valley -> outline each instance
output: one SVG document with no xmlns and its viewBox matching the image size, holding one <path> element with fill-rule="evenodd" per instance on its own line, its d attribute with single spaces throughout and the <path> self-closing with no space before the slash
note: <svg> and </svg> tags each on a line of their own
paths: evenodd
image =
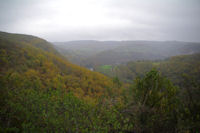
<svg viewBox="0 0 200 133">
<path fill-rule="evenodd" d="M 0 0 L 0 133 L 200 133 L 200 0 Z"/>
<path fill-rule="evenodd" d="M 87 41 L 74 41 L 69 44 L 52 44 L 41 38 L 29 35 L 0 32 L 0 102 L 1 106 L 0 111 L 0 131 L 3 132 L 107 132 L 168 132 L 196 132 L 199 128 L 199 112 L 200 106 L 199 102 L 200 88 L 200 64 L 199 43 L 179 42 L 152 42 L 144 41 L 118 42 L 109 42 Z"/>
</svg>

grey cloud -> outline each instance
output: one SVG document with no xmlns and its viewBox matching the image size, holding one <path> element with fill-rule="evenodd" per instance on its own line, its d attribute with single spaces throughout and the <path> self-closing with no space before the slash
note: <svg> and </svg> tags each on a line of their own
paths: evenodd
<svg viewBox="0 0 200 133">
<path fill-rule="evenodd" d="M 55 1 L 51 0 L 0 0 L 0 30 L 4 30 L 10 32 L 14 32 L 31 34 L 43 37 L 50 41 L 85 40 L 83 39 L 104 40 L 171 40 L 194 41 L 200 41 L 200 0 L 125 0 L 86 0 L 80 5 L 81 0 L 75 0 L 75 2 L 64 0 L 59 0 Z M 61 10 L 57 9 L 61 7 Z"/>
</svg>

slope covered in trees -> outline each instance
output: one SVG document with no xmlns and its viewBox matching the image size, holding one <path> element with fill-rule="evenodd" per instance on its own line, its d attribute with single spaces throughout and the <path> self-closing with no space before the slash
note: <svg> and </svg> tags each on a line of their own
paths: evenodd
<svg viewBox="0 0 200 133">
<path fill-rule="evenodd" d="M 91 57 L 95 56 L 95 55 L 104 51 L 116 48 L 121 45 L 119 44 L 121 43 L 117 42 L 113 43 L 112 41 L 105 41 L 99 42 L 101 41 L 84 40 L 80 41 L 76 41 L 62 42 L 55 42 L 53 43 L 55 48 L 63 55 L 69 59 L 72 62 L 79 65 L 87 67 L 91 67 L 91 66 L 89 62 L 91 61 L 87 60 Z"/>
<path fill-rule="evenodd" d="M 75 117 L 77 118 L 81 115 L 80 112 L 85 113 L 84 108 L 89 108 L 88 105 L 84 105 L 84 102 L 93 105 L 97 104 L 99 99 L 104 96 L 104 100 L 111 98 L 109 94 L 116 94 L 120 91 L 114 89 L 115 85 L 112 80 L 99 73 L 90 71 L 84 68 L 74 65 L 67 61 L 55 51 L 51 44 L 39 38 L 31 36 L 5 33 L 1 32 L 0 37 L 0 72 L 1 110 L 0 116 L 1 120 L 1 130 L 19 130 L 21 133 L 21 129 L 30 132 L 32 127 L 34 129 L 48 131 L 42 127 L 47 125 L 45 124 L 53 124 L 53 126 L 59 121 L 63 124 L 64 120 L 60 117 L 62 117 L 71 111 L 76 114 L 74 111 L 77 110 L 79 114 Z M 75 119 L 73 115 L 69 114 L 71 119 Z M 71 108 L 71 110 L 66 110 L 61 108 Z M 38 124 L 33 124 L 34 120 Z M 55 131 L 55 126 L 51 128 Z M 68 129 L 71 125 L 66 126 Z M 60 115 L 58 119 L 56 115 Z M 70 104 L 65 106 L 64 104 Z M 80 119 L 84 121 L 84 118 Z M 74 130 L 73 128 L 68 130 Z M 56 129 L 59 128 L 60 124 Z M 59 114 L 65 113 L 62 115 Z M 55 116 L 51 116 L 55 114 Z"/>
<path fill-rule="evenodd" d="M 74 63 L 82 66 L 89 67 L 94 67 L 102 65 L 114 65 L 119 64 L 126 63 L 130 61 L 145 60 L 159 60 L 167 58 L 172 56 L 186 54 L 191 54 L 200 52 L 200 43 L 189 42 L 169 41 L 114 41 L 71 41 L 73 42 L 54 43 L 55 48 L 62 54 L 67 57 Z"/>
<path fill-rule="evenodd" d="M 98 73 L 89 71 L 89 70 L 80 67 L 72 64 L 60 56 L 57 52 L 52 46 L 52 45 L 45 41 L 41 39 L 32 36 L 1 33 L 0 39 L 1 51 L 1 76 L 7 75 L 9 80 L 10 77 L 17 78 L 22 81 L 26 79 L 29 80 L 33 80 L 31 84 L 38 85 L 40 86 L 37 88 L 44 88 L 42 89 L 48 88 L 57 89 L 62 87 L 69 91 L 70 90 L 75 90 L 77 89 L 83 92 L 82 96 L 94 97 L 95 98 L 99 96 L 108 88 L 112 88 L 113 85 L 110 79 Z M 21 84 L 17 85 L 12 84 L 15 88 Z M 79 93 L 81 96 L 81 92 L 76 92 Z"/>
<path fill-rule="evenodd" d="M 138 76 L 144 76 L 145 73 L 149 71 L 153 68 L 155 68 L 160 71 L 163 75 L 167 77 L 177 85 L 179 85 L 182 83 L 184 75 L 189 75 L 196 79 L 198 82 L 199 84 L 200 76 L 199 78 L 200 74 L 200 54 L 196 53 L 198 54 L 184 55 L 174 56 L 164 60 L 160 61 L 132 61 L 125 64 L 120 65 L 116 66 L 112 66 L 112 69 L 108 72 L 104 73 L 103 71 L 99 70 L 99 71 L 112 77 L 113 76 L 117 76 L 121 80 L 125 81 L 130 82 Z"/>
<path fill-rule="evenodd" d="M 48 52 L 55 53 L 53 54 L 58 54 L 58 52 L 54 49 L 53 45 L 42 39 L 34 36 L 29 35 L 17 34 L 11 34 L 4 32 L 0 32 L 0 35 L 1 41 L 11 41 L 17 43 L 25 43 L 23 44 L 27 43 L 31 44 L 31 45 L 41 49 Z"/>
</svg>

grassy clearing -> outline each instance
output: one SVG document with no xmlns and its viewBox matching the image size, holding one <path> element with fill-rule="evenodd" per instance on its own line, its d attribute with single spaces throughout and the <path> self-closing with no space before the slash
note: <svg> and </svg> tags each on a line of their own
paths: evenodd
<svg viewBox="0 0 200 133">
<path fill-rule="evenodd" d="M 112 68 L 112 66 L 110 65 L 104 65 L 99 67 L 102 69 L 107 70 L 113 69 Z"/>
<path fill-rule="evenodd" d="M 154 62 L 152 63 L 155 67 L 156 66 L 160 65 L 160 62 Z"/>
</svg>

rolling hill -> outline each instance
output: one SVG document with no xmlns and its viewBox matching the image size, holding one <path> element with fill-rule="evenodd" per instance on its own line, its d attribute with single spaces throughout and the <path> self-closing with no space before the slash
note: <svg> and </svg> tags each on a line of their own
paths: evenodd
<svg viewBox="0 0 200 133">
<path fill-rule="evenodd" d="M 190 81 L 191 80 L 195 80 L 195 82 L 200 84 L 200 55 L 199 53 L 195 53 L 197 54 L 185 55 L 173 56 L 161 61 L 131 61 L 125 64 L 119 65 L 114 67 L 112 71 L 103 74 L 110 76 L 108 75 L 112 76 L 114 75 L 120 78 L 121 80 L 131 82 L 138 76 L 144 76 L 146 72 L 150 71 L 151 69 L 155 68 L 160 71 L 163 75 L 167 77 L 175 84 L 180 86 L 180 88 L 183 84 L 184 80 L 184 75 L 187 75 L 191 77 Z"/>
<path fill-rule="evenodd" d="M 72 42 L 54 43 L 54 45 L 58 51 L 62 54 L 67 57 L 69 57 L 69 60 L 79 65 L 87 67 L 93 67 L 101 65 L 113 65 L 126 63 L 130 61 L 145 60 L 160 60 L 173 56 L 187 54 L 191 54 L 200 52 L 200 43 L 190 42 L 167 41 L 162 41 L 164 42 L 158 41 L 101 41 L 74 41 Z"/>
<path fill-rule="evenodd" d="M 57 52 L 50 43 L 44 40 L 37 37 L 27 35 L 13 34 L 2 32 L 0 32 L 0 53 L 1 57 L 0 66 L 1 64 L 0 70 L 0 74 L 1 78 L 6 78 L 6 87 L 10 88 L 30 88 L 25 83 L 36 86 L 42 90 L 51 89 L 58 89 L 62 88 L 66 91 L 71 91 L 75 93 L 79 97 L 86 99 L 98 99 L 98 97 L 105 93 L 107 89 L 113 88 L 112 80 L 99 73 L 91 71 L 73 64 L 68 61 Z M 19 84 L 13 81 L 16 77 L 18 81 L 19 79 Z"/>
<path fill-rule="evenodd" d="M 73 64 L 68 61 L 53 48 L 52 44 L 40 38 L 28 35 L 14 34 L 4 32 L 0 32 L 0 106 L 0 132 L 47 132 L 51 131 L 72 132 L 78 131 L 83 132 L 90 130 L 92 130 L 93 126 L 91 122 L 97 124 L 99 128 L 103 129 L 107 125 L 103 119 L 97 122 L 94 116 L 102 115 L 102 113 L 95 111 L 97 104 L 101 101 L 107 102 L 117 96 L 117 100 L 121 100 L 119 95 L 120 91 L 119 87 L 117 88 L 113 81 L 109 78 L 97 72 L 93 72 L 85 68 Z M 76 128 L 78 124 L 80 128 Z M 106 130 L 111 129 L 107 128 Z"/>
</svg>

